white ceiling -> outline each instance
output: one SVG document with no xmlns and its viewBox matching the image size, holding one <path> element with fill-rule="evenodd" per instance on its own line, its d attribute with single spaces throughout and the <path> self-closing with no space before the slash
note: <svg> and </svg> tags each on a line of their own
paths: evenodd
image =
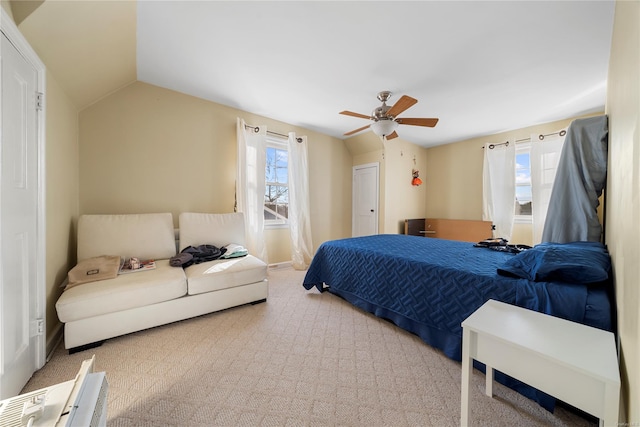
<svg viewBox="0 0 640 427">
<path fill-rule="evenodd" d="M 399 117 L 437 117 L 441 120 L 434 129 L 403 125 L 397 130 L 402 139 L 424 146 L 432 146 L 604 110 L 609 55 L 615 3 L 611 1 L 409 1 L 350 1 L 255 2 L 235 1 L 139 1 L 137 13 L 137 75 L 140 80 L 343 139 L 343 133 L 368 124 L 367 120 L 337 114 L 346 109 L 367 115 L 380 104 L 375 95 L 383 89 L 394 92 L 390 105 L 406 93 L 420 102 Z"/>
<path fill-rule="evenodd" d="M 343 133 L 368 124 L 367 120 L 337 114 L 344 109 L 368 115 L 380 103 L 375 97 L 380 90 L 393 91 L 390 105 L 406 94 L 420 101 L 399 117 L 440 117 L 435 129 L 400 125 L 399 138 L 427 147 L 587 114 L 604 111 L 607 72 L 615 1 L 353 1 L 157 1 L 153 0 L 127 1 L 46 0 L 19 27 L 80 110 L 137 79 L 301 127 L 343 138 Z"/>
</svg>

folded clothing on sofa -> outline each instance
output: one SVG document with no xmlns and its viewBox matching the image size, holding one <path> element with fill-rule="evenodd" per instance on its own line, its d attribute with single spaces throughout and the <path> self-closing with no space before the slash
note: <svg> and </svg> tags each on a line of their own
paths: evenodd
<svg viewBox="0 0 640 427">
<path fill-rule="evenodd" d="M 188 246 L 181 251 L 181 253 L 171 258 L 169 263 L 173 266 L 178 266 L 187 267 L 193 264 L 198 264 L 218 259 L 226 252 L 226 248 L 219 248 L 213 245 L 208 244 L 204 244 L 196 247 Z M 191 259 L 188 258 L 190 254 Z"/>
<path fill-rule="evenodd" d="M 182 252 L 170 258 L 170 265 L 174 267 L 185 267 L 190 265 L 193 264 L 193 255 L 189 253 Z"/>
<path fill-rule="evenodd" d="M 121 261 L 121 257 L 116 255 L 102 255 L 85 259 L 81 261 L 73 268 L 68 273 L 68 283 L 65 288 L 66 290 L 78 285 L 101 280 L 112 279 L 117 277 Z"/>
<path fill-rule="evenodd" d="M 248 250 L 242 246 L 237 244 L 230 244 L 221 248 L 224 250 L 223 254 L 220 258 L 224 259 L 242 257 L 248 255 Z"/>
</svg>

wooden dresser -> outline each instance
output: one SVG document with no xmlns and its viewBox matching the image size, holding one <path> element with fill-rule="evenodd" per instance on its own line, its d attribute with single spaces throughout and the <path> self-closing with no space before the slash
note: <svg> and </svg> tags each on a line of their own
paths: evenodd
<svg viewBox="0 0 640 427">
<path fill-rule="evenodd" d="M 430 219 L 421 218 L 417 219 L 405 219 L 405 234 L 439 238 L 443 239 L 476 242 L 492 237 L 492 225 L 491 221 L 471 220 L 443 219 Z"/>
</svg>

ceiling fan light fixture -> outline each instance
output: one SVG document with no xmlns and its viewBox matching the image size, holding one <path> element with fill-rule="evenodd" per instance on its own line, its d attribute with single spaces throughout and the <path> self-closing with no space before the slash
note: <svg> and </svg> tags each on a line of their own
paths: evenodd
<svg viewBox="0 0 640 427">
<path fill-rule="evenodd" d="M 371 130 L 380 137 L 385 137 L 393 133 L 396 129 L 398 127 L 398 123 L 394 120 L 388 119 L 381 119 L 376 121 L 370 125 Z"/>
</svg>

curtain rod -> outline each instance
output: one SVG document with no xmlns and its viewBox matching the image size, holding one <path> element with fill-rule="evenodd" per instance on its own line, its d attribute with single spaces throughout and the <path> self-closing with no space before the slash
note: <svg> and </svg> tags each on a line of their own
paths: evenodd
<svg viewBox="0 0 640 427">
<path fill-rule="evenodd" d="M 278 136 L 283 138 L 288 139 L 288 135 L 286 135 L 271 131 L 267 130 L 266 133 L 273 136 Z M 249 128 L 253 129 L 255 133 L 259 133 L 259 127 L 257 127 L 245 124 L 245 128 Z M 298 143 L 302 143 L 302 138 L 297 136 L 296 140 Z"/>
<path fill-rule="evenodd" d="M 546 136 L 547 137 L 553 135 L 565 136 L 566 134 L 566 130 L 561 130 L 561 131 L 548 134 L 540 134 L 538 137 L 540 141 L 544 140 Z M 489 149 L 493 149 L 497 146 L 503 145 L 507 146 L 509 145 L 509 141 L 508 141 L 501 143 L 491 144 L 489 145 Z M 530 136 L 529 138 L 520 139 L 515 141 L 516 144 L 522 142 L 531 141 L 531 140 Z M 480 148 L 484 149 L 484 145 Z"/>
<path fill-rule="evenodd" d="M 561 131 L 548 134 L 540 134 L 538 137 L 541 141 L 545 139 L 545 137 L 553 135 L 565 136 L 566 134 L 566 130 L 561 130 Z M 532 141 L 531 140 L 530 136 L 529 138 L 526 138 L 514 141 L 516 142 L 516 143 L 528 141 Z"/>
<path fill-rule="evenodd" d="M 490 144 L 489 147 L 489 149 L 493 149 L 497 146 L 503 145 L 508 146 L 509 146 L 509 141 L 506 141 L 506 142 L 494 144 Z M 484 150 L 484 146 L 480 148 L 483 148 Z"/>
</svg>

